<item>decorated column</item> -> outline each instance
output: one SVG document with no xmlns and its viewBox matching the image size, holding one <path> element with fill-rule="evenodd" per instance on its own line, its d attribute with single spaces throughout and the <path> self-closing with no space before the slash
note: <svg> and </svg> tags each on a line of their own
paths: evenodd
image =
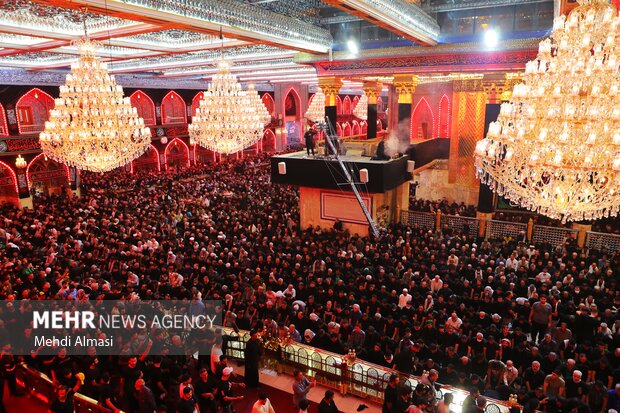
<svg viewBox="0 0 620 413">
<path fill-rule="evenodd" d="M 410 132 L 411 128 L 412 100 L 412 96 L 418 83 L 418 77 L 415 75 L 395 75 L 394 78 L 393 85 L 398 97 L 398 124 L 394 129 L 398 131 L 407 131 L 407 133 L 398 135 L 402 143 L 409 144 L 411 140 Z"/>
<path fill-rule="evenodd" d="M 376 138 L 377 134 L 377 99 L 381 92 L 382 88 L 382 84 L 379 82 L 364 82 L 362 88 L 368 99 L 367 112 L 367 139 L 372 139 Z"/>
<path fill-rule="evenodd" d="M 80 181 L 79 170 L 76 168 L 72 166 L 69 167 L 70 188 L 74 196 L 75 196 L 79 198 L 81 196 L 80 185 Z M 131 162 L 128 164 L 131 165 Z"/>
<path fill-rule="evenodd" d="M 29 187 L 28 183 L 27 174 L 27 163 L 21 155 L 18 155 L 15 162 L 16 168 L 16 174 L 18 190 L 18 195 L 19 207 L 23 209 L 28 208 L 33 209 L 33 201 Z"/>
<path fill-rule="evenodd" d="M 325 96 L 325 114 L 331 123 L 336 131 L 337 111 L 337 97 L 339 92 L 342 85 L 342 79 L 332 76 L 330 77 L 319 77 L 319 86 Z"/>
</svg>

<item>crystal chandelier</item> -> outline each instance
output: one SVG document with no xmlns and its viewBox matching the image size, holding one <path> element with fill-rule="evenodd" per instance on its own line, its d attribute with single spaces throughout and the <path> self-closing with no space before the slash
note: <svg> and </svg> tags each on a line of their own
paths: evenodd
<svg viewBox="0 0 620 413">
<path fill-rule="evenodd" d="M 256 90 L 253 84 L 249 84 L 248 87 L 247 93 L 251 103 L 251 105 L 257 113 L 262 124 L 265 125 L 271 122 L 271 114 L 267 110 L 260 96 Z"/>
<path fill-rule="evenodd" d="M 55 100 L 55 108 L 51 110 L 44 130 L 40 135 L 41 148 L 46 157 L 76 168 L 96 172 L 106 172 L 127 164 L 144 153 L 149 147 L 151 140 L 151 133 L 130 103 L 129 97 L 123 97 L 123 89 L 108 72 L 106 63 L 101 62 L 96 56 L 98 44 L 90 41 L 87 35 L 77 43 L 80 55 L 79 60 L 71 65 L 71 71 L 66 77 L 66 84 L 60 87 L 60 97 Z"/>
<path fill-rule="evenodd" d="M 252 104 L 252 100 L 246 91 L 243 91 L 235 76 L 231 73 L 229 64 L 223 60 L 218 63 L 218 70 L 204 95 L 188 128 L 191 139 L 197 144 L 218 153 L 225 154 L 230 154 L 238 152 L 256 143 L 262 136 L 264 125 L 261 116 Z"/>
<path fill-rule="evenodd" d="M 359 100 L 354 109 L 353 114 L 360 119 L 365 120 L 367 120 L 368 116 L 368 98 L 366 94 L 364 93 Z"/>
<path fill-rule="evenodd" d="M 325 96 L 321 89 L 319 88 L 313 97 L 305 115 L 306 118 L 314 123 L 323 122 L 325 121 Z"/>
<path fill-rule="evenodd" d="M 620 75 L 617 55 L 620 21 L 615 8 L 608 4 L 608 0 L 579 0 L 580 5 L 567 16 L 556 17 L 552 37 L 540 43 L 537 59 L 527 63 L 523 83 L 515 86 L 511 102 L 502 104 L 498 121 L 490 125 L 487 138 L 478 142 L 475 153 L 477 174 L 481 180 L 499 194 L 528 209 L 562 221 L 589 220 L 618 215 L 620 208 Z"/>
</svg>

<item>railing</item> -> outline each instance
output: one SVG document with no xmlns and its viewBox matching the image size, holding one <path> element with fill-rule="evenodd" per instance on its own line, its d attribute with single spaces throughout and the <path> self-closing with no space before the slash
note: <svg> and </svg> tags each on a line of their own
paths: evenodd
<svg viewBox="0 0 620 413">
<path fill-rule="evenodd" d="M 468 229 L 468 234 L 473 237 L 477 237 L 479 230 L 480 223 L 477 218 L 456 216 L 451 215 L 441 214 L 440 219 L 441 226 L 442 228 L 446 226 L 451 229 L 458 229 L 460 232 L 466 228 Z"/>
<path fill-rule="evenodd" d="M 572 229 L 566 228 L 545 226 L 539 225 L 534 225 L 532 241 L 537 244 L 545 242 L 555 246 L 563 245 L 566 239 L 572 237 L 576 238 L 579 232 L 580 231 Z"/>
<path fill-rule="evenodd" d="M 586 232 L 586 244 L 587 248 L 600 250 L 604 250 L 609 252 L 618 251 L 620 250 L 620 235 L 616 235 L 607 233 L 593 232 Z"/>
<path fill-rule="evenodd" d="M 491 220 L 487 222 L 486 229 L 486 238 L 488 239 L 495 240 L 507 238 L 510 238 L 522 240 L 526 238 L 527 228 L 527 224 L 523 223 L 517 223 L 501 221 Z"/>
<path fill-rule="evenodd" d="M 388 368 L 370 363 L 359 359 L 349 360 L 344 356 L 332 353 L 296 342 L 286 343 L 268 342 L 265 346 L 265 355 L 263 362 L 265 366 L 278 372 L 291 375 L 294 370 L 300 370 L 310 377 L 314 377 L 319 384 L 336 389 L 344 395 L 350 393 L 377 403 L 382 403 L 385 389 L 392 374 L 399 373 L 402 383 L 406 383 L 414 389 L 422 377 L 403 374 Z M 223 332 L 227 338 L 227 356 L 232 359 L 243 360 L 245 345 L 250 335 L 246 332 L 234 333 L 232 329 L 224 328 Z M 454 397 L 455 406 L 461 406 L 468 393 L 461 389 L 441 384 L 439 394 L 452 393 Z M 507 402 L 490 399 L 488 404 L 489 408 L 488 412 L 494 409 L 503 413 L 507 413 L 510 408 Z"/>
<path fill-rule="evenodd" d="M 409 226 L 417 226 L 420 228 L 425 229 L 432 230 L 436 229 L 436 214 L 429 212 L 420 212 L 404 210 L 401 213 L 401 224 Z"/>
</svg>

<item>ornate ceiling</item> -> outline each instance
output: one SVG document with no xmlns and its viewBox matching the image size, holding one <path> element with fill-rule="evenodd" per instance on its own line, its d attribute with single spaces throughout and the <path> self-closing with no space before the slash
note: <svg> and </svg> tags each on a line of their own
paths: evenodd
<svg viewBox="0 0 620 413">
<path fill-rule="evenodd" d="M 234 63 L 233 70 L 243 81 L 315 81 L 317 70 L 323 72 L 329 69 L 324 63 L 332 60 L 351 61 L 351 56 L 330 52 L 334 42 L 329 26 L 337 21 L 364 21 L 393 33 L 396 38 L 414 42 L 423 46 L 435 45 L 441 38 L 436 12 L 444 10 L 485 7 L 510 4 L 539 3 L 549 0 L 269 0 L 0 0 L 0 69 L 14 74 L 20 71 L 63 73 L 76 58 L 77 50 L 73 42 L 84 35 L 84 23 L 89 36 L 101 42 L 100 57 L 109 62 L 110 72 L 162 79 L 171 82 L 208 79 L 215 71 L 215 62 L 222 56 Z M 392 51 L 381 48 L 384 58 L 390 59 Z M 341 62 L 338 67 L 356 67 Z"/>
</svg>

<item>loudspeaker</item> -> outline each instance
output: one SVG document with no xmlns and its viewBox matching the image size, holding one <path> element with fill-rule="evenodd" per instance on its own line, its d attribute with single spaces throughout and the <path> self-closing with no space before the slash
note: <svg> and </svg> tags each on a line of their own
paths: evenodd
<svg viewBox="0 0 620 413">
<path fill-rule="evenodd" d="M 286 163 L 284 162 L 279 162 L 278 165 L 278 171 L 280 175 L 286 175 Z"/>
<path fill-rule="evenodd" d="M 415 161 L 408 160 L 407 163 L 407 172 L 412 173 L 414 171 L 415 167 Z"/>
<path fill-rule="evenodd" d="M 360 175 L 360 181 L 363 183 L 368 183 L 369 181 L 369 174 L 368 170 L 364 168 L 359 171 Z"/>
</svg>

